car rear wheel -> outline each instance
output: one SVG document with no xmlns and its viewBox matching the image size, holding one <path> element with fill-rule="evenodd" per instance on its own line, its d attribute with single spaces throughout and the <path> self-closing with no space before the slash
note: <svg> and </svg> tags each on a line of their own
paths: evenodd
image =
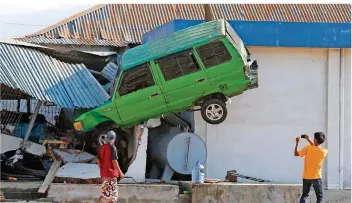
<svg viewBox="0 0 352 203">
<path fill-rule="evenodd" d="M 211 124 L 219 124 L 221 123 L 226 119 L 227 115 L 227 110 L 225 102 L 220 99 L 213 98 L 206 101 L 202 104 L 201 111 L 202 118 L 208 123 Z"/>
</svg>

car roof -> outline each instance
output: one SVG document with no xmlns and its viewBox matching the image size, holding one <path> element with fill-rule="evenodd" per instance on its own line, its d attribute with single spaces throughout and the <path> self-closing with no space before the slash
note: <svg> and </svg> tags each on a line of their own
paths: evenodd
<svg viewBox="0 0 352 203">
<path fill-rule="evenodd" d="M 190 48 L 195 44 L 202 43 L 202 42 L 218 38 L 225 35 L 225 29 L 226 21 L 221 19 L 199 24 L 176 32 L 171 35 L 165 37 L 136 47 L 128 50 L 122 55 L 121 64 L 121 69 L 124 70 L 131 68 L 149 61 L 174 53 L 181 51 L 185 49 Z"/>
</svg>

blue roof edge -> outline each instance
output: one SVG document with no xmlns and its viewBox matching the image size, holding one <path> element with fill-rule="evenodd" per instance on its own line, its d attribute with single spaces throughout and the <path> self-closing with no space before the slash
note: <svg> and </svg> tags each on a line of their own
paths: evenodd
<svg viewBox="0 0 352 203">
<path fill-rule="evenodd" d="M 244 42 L 246 46 L 258 46 L 281 47 L 299 47 L 322 48 L 351 48 L 351 23 L 318 23 L 296 22 L 279 22 L 257 21 L 246 21 L 230 20 L 228 21 Z M 164 37 L 185 28 L 202 23 L 204 20 L 187 20 L 175 19 L 143 35 L 143 43 L 146 43 L 150 41 Z"/>
</svg>

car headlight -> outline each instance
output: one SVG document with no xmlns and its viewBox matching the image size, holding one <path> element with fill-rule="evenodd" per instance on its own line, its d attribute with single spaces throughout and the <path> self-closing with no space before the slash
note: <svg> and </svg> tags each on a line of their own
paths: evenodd
<svg viewBox="0 0 352 203">
<path fill-rule="evenodd" d="M 74 129 L 77 131 L 79 131 L 83 130 L 83 126 L 81 121 L 77 121 L 79 122 L 74 122 L 73 127 L 74 125 Z"/>
</svg>

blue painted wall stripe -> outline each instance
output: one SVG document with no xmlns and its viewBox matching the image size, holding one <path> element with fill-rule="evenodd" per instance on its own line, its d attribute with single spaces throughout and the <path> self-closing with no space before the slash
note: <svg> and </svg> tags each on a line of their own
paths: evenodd
<svg viewBox="0 0 352 203">
<path fill-rule="evenodd" d="M 325 48 L 351 48 L 351 23 L 311 23 L 289 22 L 271 22 L 249 21 L 230 21 L 229 22 L 247 46 L 259 46 L 282 47 L 302 47 Z M 177 31 L 203 22 L 200 20 L 174 20 L 147 33 L 143 37 L 143 43 L 169 35 Z"/>
</svg>

